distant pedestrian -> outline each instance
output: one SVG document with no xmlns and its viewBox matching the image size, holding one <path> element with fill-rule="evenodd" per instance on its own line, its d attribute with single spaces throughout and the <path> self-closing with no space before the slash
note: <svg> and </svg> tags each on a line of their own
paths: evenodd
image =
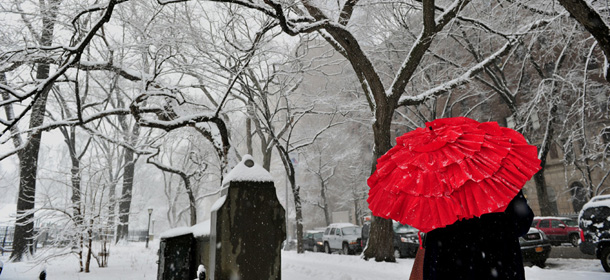
<svg viewBox="0 0 610 280">
<path fill-rule="evenodd" d="M 455 280 L 480 279 L 519 280 L 525 280 L 523 262 L 518 238 L 528 232 L 534 215 L 523 196 L 520 192 L 503 213 L 491 213 L 457 222 L 444 228 L 436 229 L 426 234 L 424 243 L 425 249 L 423 265 L 423 279 L 451 279 Z"/>
</svg>

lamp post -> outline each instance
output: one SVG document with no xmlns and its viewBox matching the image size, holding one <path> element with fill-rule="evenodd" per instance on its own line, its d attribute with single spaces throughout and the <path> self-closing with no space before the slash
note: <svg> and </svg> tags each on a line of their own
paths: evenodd
<svg viewBox="0 0 610 280">
<path fill-rule="evenodd" d="M 148 248 L 149 241 L 150 237 L 150 225 L 151 217 L 153 210 L 153 208 L 148 208 L 148 215 L 149 213 L 148 220 L 147 234 L 146 239 L 146 248 Z"/>
</svg>

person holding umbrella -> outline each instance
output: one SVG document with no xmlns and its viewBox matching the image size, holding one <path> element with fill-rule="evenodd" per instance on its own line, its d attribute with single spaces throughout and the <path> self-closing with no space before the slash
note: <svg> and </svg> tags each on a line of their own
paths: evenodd
<svg viewBox="0 0 610 280">
<path fill-rule="evenodd" d="M 522 134 L 508 128 L 501 127 L 495 122 L 480 123 L 465 117 L 436 119 L 427 123 L 425 128 L 418 128 L 397 138 L 397 145 L 377 160 L 376 170 L 367 181 L 370 188 L 368 202 L 374 216 L 393 219 L 403 224 L 408 224 L 425 233 L 424 249 L 418 252 L 412 274 L 419 271 L 424 279 L 525 279 L 518 237 L 526 233 L 533 218 L 533 213 L 520 189 L 540 168 L 540 161 L 537 156 L 537 147 L 528 144 Z"/>
</svg>

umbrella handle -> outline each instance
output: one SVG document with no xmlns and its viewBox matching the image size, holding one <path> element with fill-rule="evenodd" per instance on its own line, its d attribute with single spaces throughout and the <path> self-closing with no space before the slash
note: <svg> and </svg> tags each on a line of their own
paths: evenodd
<svg viewBox="0 0 610 280">
<path fill-rule="evenodd" d="M 417 251 L 416 255 L 411 272 L 409 279 L 410 280 L 423 280 L 423 268 L 424 264 L 425 248 L 421 248 Z"/>
</svg>

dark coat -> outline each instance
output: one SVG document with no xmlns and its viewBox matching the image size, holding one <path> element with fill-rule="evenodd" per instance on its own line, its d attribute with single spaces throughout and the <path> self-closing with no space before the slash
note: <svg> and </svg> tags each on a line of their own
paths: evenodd
<svg viewBox="0 0 610 280">
<path fill-rule="evenodd" d="M 449 226 L 431 231 L 425 236 L 425 251 L 423 276 L 425 280 L 458 279 L 474 279 L 478 280 L 493 279 L 501 279 L 514 280 L 525 279 L 523 263 L 518 237 L 527 233 L 531 224 L 534 215 L 522 193 L 520 191 L 503 213 L 495 213 L 485 214 L 480 217 L 459 221 Z"/>
</svg>

